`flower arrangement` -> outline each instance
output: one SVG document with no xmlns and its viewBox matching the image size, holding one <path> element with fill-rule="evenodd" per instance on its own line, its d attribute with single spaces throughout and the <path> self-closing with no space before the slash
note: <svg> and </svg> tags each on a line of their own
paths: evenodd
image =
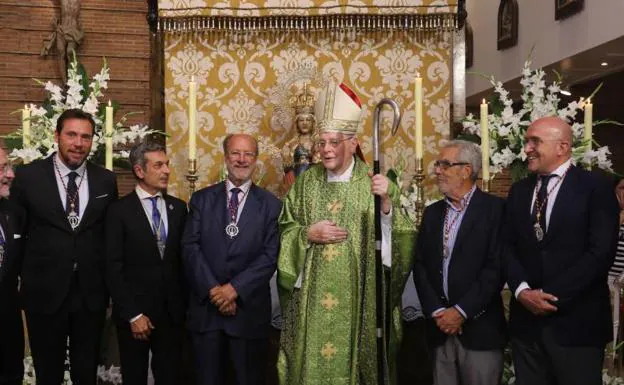
<svg viewBox="0 0 624 385">
<path fill-rule="evenodd" d="M 105 119 L 105 105 L 99 101 L 104 97 L 103 90 L 107 89 L 110 78 L 109 69 L 105 60 L 101 70 L 90 79 L 86 73 L 84 66 L 77 61 L 75 53 L 68 70 L 68 79 L 64 88 L 49 81 L 45 82 L 35 79 L 38 84 L 44 86 L 47 96 L 41 106 L 29 104 L 31 129 L 29 134 L 30 145 L 24 147 L 23 140 L 23 130 L 19 129 L 5 137 L 5 142 L 11 151 L 9 155 L 12 160 L 20 160 L 24 162 L 30 162 L 37 159 L 46 157 L 58 149 L 54 139 L 56 123 L 60 115 L 67 109 L 80 109 L 92 115 L 96 124 L 95 133 L 89 158 L 97 163 L 104 164 L 104 152 L 106 137 L 103 127 Z M 113 159 L 124 159 L 129 156 L 126 147 L 150 134 L 163 133 L 152 130 L 141 124 L 126 126 L 127 118 L 135 113 L 131 112 L 124 115 L 113 125 L 112 141 L 113 147 L 119 149 L 113 153 Z M 113 101 L 112 105 L 114 113 L 119 110 L 119 104 Z"/>
<path fill-rule="evenodd" d="M 559 76 L 551 84 L 547 84 L 545 80 L 546 73 L 540 68 L 531 70 L 531 61 L 526 61 L 523 68 L 521 83 L 523 88 L 521 96 L 522 106 L 518 112 L 513 110 L 513 101 L 509 96 L 509 92 L 504 89 L 502 82 L 496 80 L 493 76 L 488 79 L 494 88 L 494 93 L 489 101 L 491 112 L 488 116 L 488 121 L 490 137 L 490 171 L 493 176 L 506 168 L 510 169 L 512 180 L 518 180 L 527 175 L 526 162 L 526 155 L 524 151 L 524 135 L 532 121 L 547 116 L 557 116 L 568 122 L 572 127 L 574 139 L 572 144 L 573 152 L 573 162 L 578 165 L 587 166 L 595 166 L 612 173 L 612 164 L 609 158 L 610 152 L 607 146 L 600 147 L 597 143 L 593 143 L 597 148 L 593 150 L 588 149 L 588 143 L 584 139 L 584 128 L 583 123 L 575 121 L 577 113 L 584 108 L 586 98 L 569 102 L 564 108 L 558 108 L 562 103 L 560 98 L 561 80 Z M 479 120 L 470 113 L 463 123 L 464 131 L 468 134 L 465 139 L 474 138 L 480 136 Z M 593 126 L 608 123 L 619 123 L 611 121 L 594 121 Z M 597 89 L 590 97 L 598 91 Z"/>
<path fill-rule="evenodd" d="M 97 371 L 97 375 L 98 383 L 103 383 L 117 385 L 122 385 L 122 380 L 120 367 L 112 365 L 107 369 L 102 365 L 99 365 Z M 24 358 L 24 374 L 23 385 L 32 385 L 36 384 L 36 378 L 32 356 L 28 356 Z M 72 385 L 69 369 L 69 362 L 66 358 L 65 365 L 66 370 L 64 371 L 63 385 Z"/>
</svg>

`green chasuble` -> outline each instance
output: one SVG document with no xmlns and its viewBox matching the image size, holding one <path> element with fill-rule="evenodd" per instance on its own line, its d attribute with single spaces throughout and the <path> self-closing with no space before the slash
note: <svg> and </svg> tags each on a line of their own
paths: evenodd
<svg viewBox="0 0 624 385">
<path fill-rule="evenodd" d="M 278 285 L 284 320 L 278 363 L 280 385 L 377 385 L 376 331 L 374 203 L 368 166 L 357 158 L 350 182 L 327 182 L 327 173 L 323 165 L 315 165 L 298 177 L 285 198 L 279 221 L 281 236 L 281 249 L 278 261 Z M 388 340 L 387 356 L 391 383 L 395 383 L 396 356 L 401 336 L 401 296 L 411 268 L 415 231 L 414 225 L 399 209 L 399 189 L 391 182 L 390 193 L 393 203 L 392 226 L 392 260 L 390 292 L 385 291 L 384 299 L 390 297 L 390 328 L 384 334 Z M 325 245 L 307 243 L 307 231 L 309 226 L 321 220 L 331 220 L 349 231 L 348 239 L 341 243 Z M 302 277 L 301 289 L 293 287 L 301 273 Z"/>
</svg>

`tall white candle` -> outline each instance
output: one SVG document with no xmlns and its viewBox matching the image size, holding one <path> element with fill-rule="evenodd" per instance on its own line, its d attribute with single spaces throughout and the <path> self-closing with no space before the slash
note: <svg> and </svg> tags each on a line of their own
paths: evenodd
<svg viewBox="0 0 624 385">
<path fill-rule="evenodd" d="M 105 167 L 109 170 L 113 171 L 113 142 L 112 138 L 113 130 L 113 108 L 110 100 L 109 100 L 105 110 L 105 137 L 106 135 L 105 144 Z"/>
<path fill-rule="evenodd" d="M 593 137 L 593 105 L 590 99 L 587 99 L 584 106 L 584 139 L 586 146 L 587 152 L 592 150 L 593 141 L 592 137 Z M 587 165 L 587 169 L 591 169 L 591 165 Z"/>
<path fill-rule="evenodd" d="M 422 127 L 423 119 L 422 114 L 423 92 L 422 83 L 423 85 L 423 80 L 419 73 L 415 79 L 415 91 L 414 89 L 415 97 L 415 154 L 417 159 L 423 158 L 423 144 Z"/>
<path fill-rule="evenodd" d="M 490 178 L 490 159 L 489 161 L 490 154 L 489 139 L 488 116 L 488 105 L 484 98 L 480 107 L 481 138 L 482 160 L 482 177 L 484 181 L 488 181 Z"/>
<path fill-rule="evenodd" d="M 189 148 L 189 159 L 196 159 L 196 85 L 194 75 L 189 83 L 188 109 L 188 118 Z"/>
<path fill-rule="evenodd" d="M 25 105 L 22 111 L 22 120 L 23 148 L 30 147 L 31 128 L 31 124 L 30 120 L 31 116 L 31 112 L 27 105 Z"/>
</svg>

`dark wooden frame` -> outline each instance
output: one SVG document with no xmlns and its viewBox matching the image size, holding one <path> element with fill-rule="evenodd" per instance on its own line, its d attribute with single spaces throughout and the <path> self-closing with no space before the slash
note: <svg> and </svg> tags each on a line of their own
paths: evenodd
<svg viewBox="0 0 624 385">
<path fill-rule="evenodd" d="M 580 12 L 584 9 L 584 0 L 569 0 L 564 4 L 560 4 L 563 0 L 554 0 L 555 8 L 555 20 L 561 20 L 569 17 Z"/>
<path fill-rule="evenodd" d="M 518 40 L 518 13 L 519 15 L 517 0 L 501 0 L 498 11 L 497 26 L 497 50 L 503 50 L 512 47 L 516 45 Z M 511 11 L 512 19 L 511 21 L 512 23 L 510 34 L 506 36 L 502 36 L 503 15 L 503 11 L 505 6 L 509 6 Z"/>
</svg>

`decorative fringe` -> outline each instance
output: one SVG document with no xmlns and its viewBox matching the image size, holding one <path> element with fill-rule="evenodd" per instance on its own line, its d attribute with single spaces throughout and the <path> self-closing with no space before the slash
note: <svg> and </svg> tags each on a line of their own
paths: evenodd
<svg viewBox="0 0 624 385">
<path fill-rule="evenodd" d="M 216 16 L 159 17 L 157 31 L 161 33 L 181 33 L 219 31 L 246 34 L 252 32 L 279 31 L 284 32 L 347 31 L 351 30 L 362 31 L 382 31 L 395 30 L 433 32 L 449 31 L 458 29 L 459 22 L 457 14 L 445 13 L 430 14 L 378 15 L 345 14 L 337 14 L 317 16 L 270 16 L 250 17 Z"/>
</svg>

